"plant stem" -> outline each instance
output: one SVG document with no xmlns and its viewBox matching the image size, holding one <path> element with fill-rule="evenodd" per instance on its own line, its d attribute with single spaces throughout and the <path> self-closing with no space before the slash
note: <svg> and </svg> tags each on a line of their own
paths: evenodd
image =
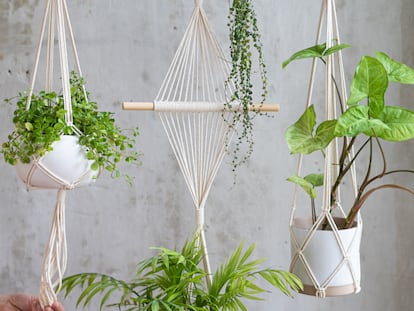
<svg viewBox="0 0 414 311">
<path fill-rule="evenodd" d="M 316 215 L 315 200 L 313 199 L 311 199 L 311 204 L 312 220 L 312 224 L 314 224 L 315 223 L 317 219 Z"/>
<path fill-rule="evenodd" d="M 355 203 L 347 217 L 344 227 L 344 229 L 347 229 L 351 227 L 360 209 L 365 202 L 371 194 L 378 190 L 382 189 L 389 188 L 399 189 L 407 192 L 413 195 L 414 195 L 414 191 L 411 190 L 402 186 L 393 184 L 385 184 L 371 189 L 361 196 L 361 198 Z"/>
<path fill-rule="evenodd" d="M 353 137 L 349 143 L 344 149 L 345 151 L 341 156 L 339 165 L 340 169 L 334 185 L 333 186 L 331 192 L 331 205 L 333 205 L 336 201 L 336 193 L 344 177 L 351 168 L 353 164 L 358 156 L 362 151 L 367 144 L 369 143 L 370 139 L 367 140 L 358 150 L 354 156 L 349 162 L 346 166 L 345 161 L 347 156 L 350 152 L 356 140 L 356 137 Z"/>
</svg>

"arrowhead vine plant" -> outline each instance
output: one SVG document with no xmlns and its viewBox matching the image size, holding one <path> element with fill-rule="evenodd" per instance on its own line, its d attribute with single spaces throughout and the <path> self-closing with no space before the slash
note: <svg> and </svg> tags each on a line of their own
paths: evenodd
<svg viewBox="0 0 414 311">
<path fill-rule="evenodd" d="M 258 59 L 258 70 L 261 80 L 261 100 L 259 106 L 264 103 L 267 96 L 267 73 L 262 48 L 261 37 L 257 23 L 257 17 L 252 4 L 252 0 L 232 0 L 228 21 L 230 45 L 230 56 L 231 70 L 226 82 L 225 81 L 226 89 L 232 90 L 225 105 L 226 110 L 232 111 L 232 120 L 228 120 L 230 129 L 236 131 L 237 136 L 232 161 L 233 173 L 241 165 L 247 162 L 253 151 L 254 142 L 253 133 L 253 121 L 255 116 L 264 114 L 258 109 L 251 110 L 250 108 L 253 104 L 253 98 L 254 90 L 252 79 L 254 73 L 253 66 L 255 53 Z M 231 107 L 238 104 L 240 108 Z M 246 148 L 245 152 L 242 151 L 244 145 Z M 240 124 L 241 130 L 237 129 Z"/>
<path fill-rule="evenodd" d="M 62 290 L 67 298 L 75 289 L 78 294 L 81 289 L 77 302 L 77 306 L 86 306 L 91 303 L 94 297 L 100 296 L 100 311 L 106 307 L 112 307 L 119 310 L 160 311 L 227 311 L 247 310 L 243 300 L 262 300 L 262 294 L 268 291 L 256 282 L 261 279 L 271 286 L 286 295 L 291 296 L 291 291 L 297 291 L 302 288 L 302 284 L 296 276 L 288 272 L 269 268 L 262 269 L 258 266 L 264 261 L 260 259 L 250 260 L 255 247 L 253 245 L 244 250 L 243 242 L 225 262 L 218 268 L 212 277 L 211 287 L 206 286 L 204 280 L 206 273 L 200 266 L 203 255 L 201 248 L 197 246 L 197 233 L 194 238 L 185 244 L 180 252 L 175 250 L 163 248 L 156 248 L 157 254 L 139 263 L 135 277 L 130 281 L 123 281 L 107 275 L 96 273 L 82 273 L 67 277 L 63 281 Z"/>
<path fill-rule="evenodd" d="M 286 140 L 291 153 L 305 155 L 324 150 L 333 140 L 338 139 L 343 142 L 340 150 L 337 177 L 330 191 L 331 197 L 330 207 L 334 207 L 337 201 L 338 189 L 346 175 L 350 173 L 352 165 L 358 161 L 358 168 L 364 171 L 363 178 L 359 182 L 357 195 L 347 216 L 344 227 L 351 227 L 358 212 L 370 196 L 377 191 L 386 188 L 395 188 L 414 194 L 413 190 L 402 185 L 389 183 L 380 183 L 383 178 L 390 175 L 405 173 L 414 174 L 412 169 L 390 169 L 381 141 L 394 142 L 403 142 L 414 138 L 414 112 L 405 107 L 385 105 L 385 95 L 390 82 L 405 84 L 414 84 L 414 69 L 394 60 L 384 53 L 376 52 L 375 57 L 369 56 L 362 57 L 356 69 L 351 85 L 349 97 L 346 104 L 347 109 L 341 113 L 337 119 L 323 121 L 317 126 L 315 108 L 311 106 L 307 108 L 297 121 L 286 130 Z M 310 58 L 318 58 L 325 64 L 327 56 L 350 46 L 343 44 L 327 49 L 325 44 L 321 44 L 299 51 L 282 64 L 284 68 L 291 62 L 299 59 Z M 321 183 L 312 183 L 309 179 L 294 175 L 289 180 L 301 186 L 310 196 L 313 201 L 316 195 L 314 188 Z M 380 161 L 382 169 L 375 173 L 375 160 Z M 364 151 L 367 155 L 367 164 L 359 161 Z M 350 152 L 355 147 L 355 154 Z"/>
<path fill-rule="evenodd" d="M 25 109 L 28 97 L 27 93 L 21 93 L 14 99 L 5 99 L 7 103 L 16 104 L 13 120 L 15 127 L 12 133 L 8 135 L 8 140 L 2 144 L 2 153 L 7 164 L 15 165 L 19 162 L 29 164 L 33 156 L 43 156 L 53 149 L 52 144 L 60 139 L 60 135 L 75 135 L 74 128 L 66 123 L 63 95 L 58 93 L 42 91 L 32 95 L 30 109 Z M 72 72 L 70 80 L 73 122 L 76 127 L 82 134 L 79 138 L 79 144 L 87 150 L 86 157 L 94 162 L 91 167 L 94 170 L 105 169 L 110 172 L 112 177 L 124 176 L 130 184 L 131 178 L 127 175 L 122 175 L 118 166 L 121 161 L 139 164 L 139 154 L 134 150 L 135 138 L 138 134 L 138 129 L 132 129 L 129 136 L 116 124 L 112 113 L 99 111 L 96 103 L 88 100 L 84 97 L 90 94 L 84 92 L 84 79 Z"/>
</svg>

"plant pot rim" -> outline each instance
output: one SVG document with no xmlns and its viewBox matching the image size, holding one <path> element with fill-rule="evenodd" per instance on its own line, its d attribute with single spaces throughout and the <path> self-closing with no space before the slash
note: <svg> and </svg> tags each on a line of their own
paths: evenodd
<svg viewBox="0 0 414 311">
<path fill-rule="evenodd" d="M 313 222 L 311 217 L 294 217 L 291 226 L 298 229 L 307 230 L 311 230 L 313 226 Z M 338 228 L 338 231 L 341 231 L 352 230 L 358 227 L 359 227 L 359 225 L 358 221 L 354 221 L 351 227 L 347 228 L 343 228 L 344 223 L 345 225 L 346 218 L 342 217 L 333 217 L 334 221 Z M 319 231 L 324 231 L 331 232 L 333 231 L 330 225 L 325 228 L 321 228 L 322 224 L 317 228 L 314 230 Z"/>
</svg>

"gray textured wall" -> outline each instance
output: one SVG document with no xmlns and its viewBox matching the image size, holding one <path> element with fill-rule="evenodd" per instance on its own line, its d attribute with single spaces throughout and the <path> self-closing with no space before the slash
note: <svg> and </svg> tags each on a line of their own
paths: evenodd
<svg viewBox="0 0 414 311">
<path fill-rule="evenodd" d="M 142 167 L 128 169 L 137 178 L 132 188 L 105 175 L 94 186 L 73 190 L 67 197 L 67 226 L 69 249 L 68 274 L 84 271 L 102 272 L 125 278 L 134 270 L 135 264 L 149 254 L 149 246 L 179 246 L 194 228 L 192 201 L 158 119 L 153 112 L 125 112 L 120 109 L 120 100 L 153 100 L 188 21 L 193 5 L 193 0 L 121 0 L 73 0 L 68 2 L 82 66 L 92 95 L 102 108 L 116 112 L 116 118 L 125 127 L 140 126 L 139 149 L 145 154 Z M 286 127 L 295 120 L 304 107 L 310 63 L 295 63 L 282 72 L 281 64 L 292 52 L 313 44 L 321 1 L 289 0 L 256 0 L 255 4 L 260 21 L 269 73 L 270 87 L 269 102 L 280 102 L 282 110 L 274 119 L 262 118 L 256 121 L 256 150 L 250 162 L 239 171 L 237 184 L 233 187 L 231 168 L 225 162 L 215 182 L 207 204 L 207 235 L 213 267 L 243 240 L 257 243 L 257 256 L 265 257 L 269 265 L 286 269 L 289 261 L 288 223 L 293 187 L 284 180 L 294 171 L 296 160 L 289 156 L 283 137 Z M 277 293 L 267 295 L 265 302 L 251 304 L 253 310 L 391 310 L 413 311 L 412 285 L 414 281 L 413 198 L 406 194 L 386 191 L 369 200 L 363 211 L 365 224 L 362 244 L 362 292 L 358 295 L 324 300 L 298 295 L 292 300 Z M 53 191 L 26 191 L 13 168 L 1 163 L 0 176 L 0 292 L 37 292 L 42 253 L 49 229 L 55 196 Z M 350 1 L 338 0 L 337 4 L 342 40 L 354 46 L 344 55 L 348 79 L 361 55 L 381 50 L 414 67 L 414 2 L 410 0 L 378 0 Z M 41 0 L 0 0 L 0 93 L 2 98 L 12 97 L 19 91 L 27 89 L 43 6 Z M 226 19 L 228 0 L 205 0 L 204 5 L 219 39 L 226 49 Z M 414 144 L 410 142 L 402 146 L 386 145 L 392 161 L 412 168 Z M 412 89 L 405 87 L 391 91 L 391 102 L 401 102 L 414 109 Z M 4 140 L 11 129 L 12 108 L 1 105 L 0 139 Z M 69 310 L 74 309 L 74 299 L 63 300 Z M 413 187 L 413 177 L 404 179 L 408 186 Z"/>
</svg>

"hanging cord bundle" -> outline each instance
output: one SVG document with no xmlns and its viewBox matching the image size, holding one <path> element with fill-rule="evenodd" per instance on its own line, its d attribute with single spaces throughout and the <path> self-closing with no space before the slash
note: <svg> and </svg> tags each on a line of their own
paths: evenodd
<svg viewBox="0 0 414 311">
<path fill-rule="evenodd" d="M 48 241 L 45 249 L 42 266 L 42 270 L 39 295 L 39 299 L 42 307 L 51 306 L 57 299 L 55 288 L 59 290 L 66 267 L 67 257 L 67 252 L 65 226 L 65 200 L 66 190 L 72 189 L 82 182 L 87 173 L 87 171 L 74 181 L 67 180 L 56 174 L 47 167 L 43 162 L 43 158 L 33 158 L 33 164 L 24 181 L 28 188 L 40 188 L 32 184 L 32 178 L 38 168 L 57 185 L 58 191 L 57 200 Z M 53 87 L 53 75 L 55 31 L 57 28 L 59 49 L 59 56 L 66 125 L 71 127 L 77 136 L 83 135 L 80 131 L 73 123 L 70 83 L 70 76 L 66 42 L 66 32 L 68 32 L 72 47 L 77 70 L 80 76 L 82 75 L 67 7 L 65 0 L 47 0 L 44 12 L 31 83 L 27 101 L 26 109 L 29 110 L 36 79 L 44 36 L 47 27 L 48 30 L 47 43 L 46 78 L 45 87 L 46 91 L 51 91 Z M 87 94 L 83 85 L 84 98 L 87 100 Z"/>
<path fill-rule="evenodd" d="M 339 163 L 338 141 L 334 139 L 325 150 L 324 175 L 322 205 L 320 213 L 313 221 L 311 225 L 302 223 L 300 219 L 296 218 L 296 206 L 298 185 L 295 189 L 294 198 L 290 220 L 290 225 L 293 248 L 293 255 L 290 270 L 294 272 L 301 271 L 305 275 L 305 289 L 304 293 L 321 297 L 342 295 L 360 292 L 360 273 L 359 269 L 350 258 L 360 254 L 358 247 L 362 228 L 362 221 L 359 215 L 353 231 L 346 242 L 339 232 L 340 230 L 334 212 L 342 218 L 347 218 L 342 206 L 339 185 L 336 193 L 334 202 L 332 202 L 332 188 L 338 175 L 338 167 L 335 163 Z M 342 111 L 346 111 L 346 89 L 343 64 L 341 51 L 337 51 L 337 55 L 332 54 L 327 56 L 325 67 L 325 120 L 332 120 L 337 118 L 337 105 Z M 330 48 L 335 44 L 340 44 L 335 2 L 334 0 L 322 0 L 322 4 L 316 41 L 318 45 L 321 38 L 324 16 L 326 19 L 326 49 Z M 333 252 L 338 254 L 339 259 L 337 263 L 325 258 L 317 260 L 310 255 L 310 249 L 314 247 L 317 238 L 316 232 L 322 228 L 330 228 L 329 236 L 336 248 Z M 316 69 L 316 59 L 313 59 L 306 108 L 311 106 Z M 317 262 L 328 262 L 332 269 L 322 277 L 316 271 Z M 341 274 L 347 274 L 351 284 L 344 286 L 332 286 L 333 282 Z M 350 170 L 351 181 L 354 198 L 357 194 L 356 172 L 354 162 Z M 303 155 L 299 155 L 297 175 L 301 176 Z M 304 234 L 297 230 L 298 226 L 307 228 Z M 350 150 L 347 158 L 352 159 L 354 151 Z M 327 254 L 320 254 L 322 258 Z M 336 100 L 339 99 L 339 106 Z M 306 284 L 310 280 L 311 284 Z"/>
</svg>

